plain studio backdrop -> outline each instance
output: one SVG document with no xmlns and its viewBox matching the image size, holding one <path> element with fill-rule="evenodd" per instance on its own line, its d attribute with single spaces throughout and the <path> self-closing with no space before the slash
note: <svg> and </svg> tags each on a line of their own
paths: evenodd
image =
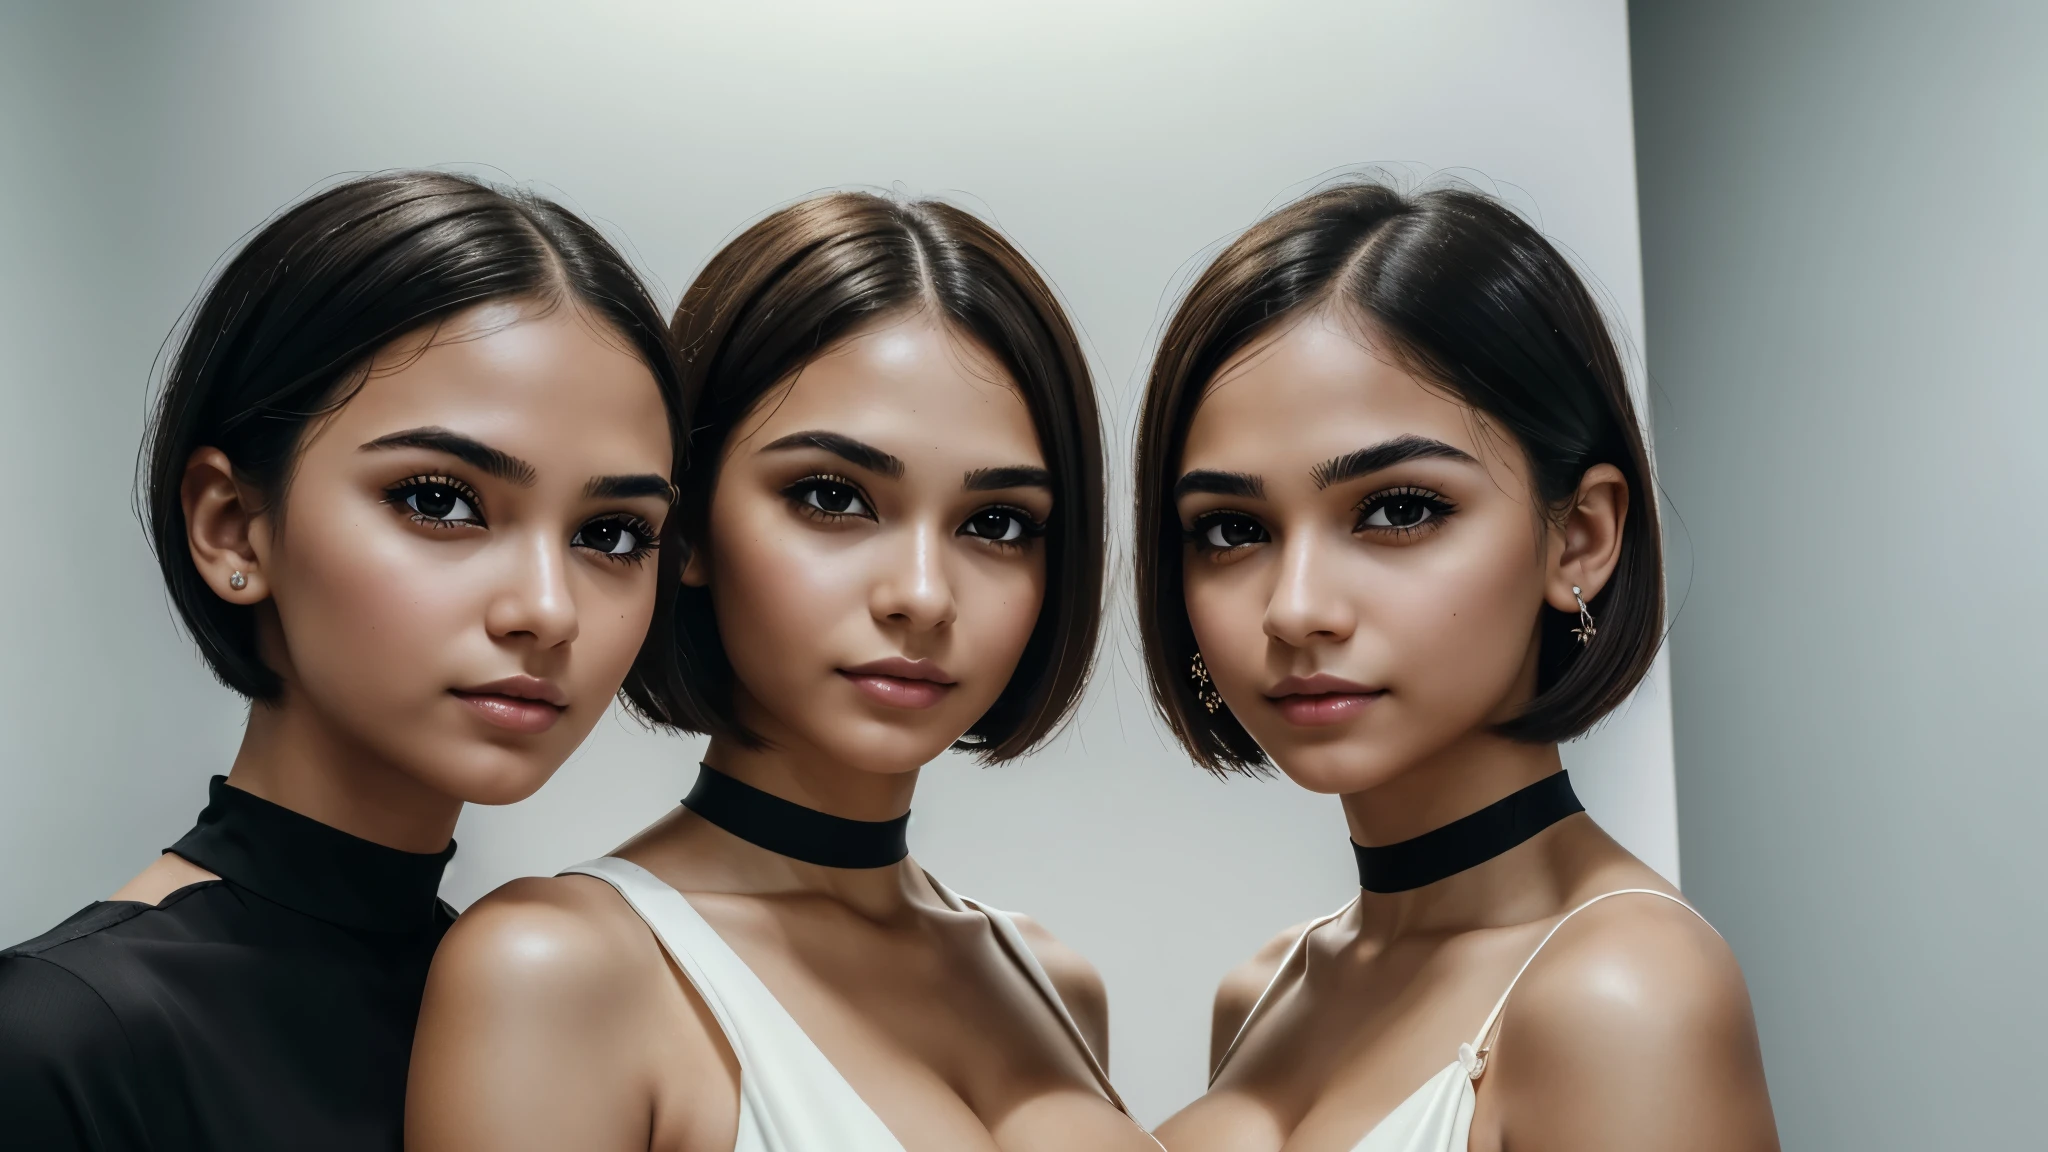
<svg viewBox="0 0 2048 1152">
<path fill-rule="evenodd" d="M 186 828 L 236 747 L 243 705 L 213 682 L 174 623 L 130 502 L 135 457 L 159 345 L 223 254 L 280 207 L 347 174 L 436 165 L 532 186 L 597 220 L 674 299 L 721 242 L 769 209 L 820 189 L 856 186 L 946 197 L 996 221 L 1054 280 L 1088 341 L 1109 427 L 1119 557 L 1127 555 L 1129 435 L 1157 329 L 1198 262 L 1264 211 L 1336 174 L 1377 163 L 1412 181 L 1453 174 L 1506 197 L 1579 261 L 1630 347 L 1641 347 L 1641 288 L 1626 12 L 1622 0 L 1274 3 L 872 0 L 861 4 L 235 4 L 10 6 L 0 18 L 0 206 L 0 463 L 9 485 L 0 581 L 9 623 L 0 673 L 0 944 L 30 936 L 113 889 Z M 1075 725 L 1040 755 L 992 770 L 949 756 L 923 774 L 911 836 L 917 858 L 958 890 L 1034 915 L 1099 965 L 1111 991 L 1116 1077 L 1142 1120 L 1155 1122 L 1202 1090 L 1214 981 L 1277 930 L 1340 904 L 1356 886 L 1337 803 L 1280 781 L 1210 780 L 1168 743 L 1143 693 L 1121 558 L 1098 675 Z M 504 881 L 602 853 L 678 801 L 702 743 L 642 731 L 614 712 L 544 791 L 520 806 L 467 812 L 445 893 L 460 906 Z M 1662 664 L 1627 710 L 1565 754 L 1592 812 L 1652 865 L 1675 878 L 1678 861 L 1666 679 Z"/>
</svg>

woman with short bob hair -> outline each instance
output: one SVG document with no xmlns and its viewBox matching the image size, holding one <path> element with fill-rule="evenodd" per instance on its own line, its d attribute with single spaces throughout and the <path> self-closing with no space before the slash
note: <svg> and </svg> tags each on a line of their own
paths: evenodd
<svg viewBox="0 0 2048 1152">
<path fill-rule="evenodd" d="M 697 781 L 682 805 L 606 858 L 500 889 L 466 914 L 435 961 L 413 1066 L 407 1144 L 417 1152 L 574 1148 L 690 1152 L 898 1152 L 929 1149 L 1154 1149 L 1106 1079 L 1106 999 L 1094 969 L 1030 921 L 957 896 L 909 859 L 905 830 L 918 773 L 948 747 L 1003 763 L 1041 743 L 1071 711 L 1087 676 L 1098 626 L 1104 545 L 1102 455 L 1092 385 L 1078 341 L 1050 288 L 1012 244 L 972 215 L 944 204 L 847 192 L 817 196 L 774 212 L 721 249 L 684 296 L 673 326 L 698 406 L 693 458 L 677 509 L 690 550 L 675 634 L 688 700 L 662 722 L 711 737 Z"/>
<path fill-rule="evenodd" d="M 406 1067 L 430 957 L 454 915 L 436 894 L 464 803 L 508 804 L 540 788 L 620 694 L 643 714 L 669 714 L 683 693 L 667 625 L 681 549 L 662 547 L 689 421 L 686 393 L 661 314 L 631 267 L 597 231 L 558 204 L 446 173 L 400 172 L 350 180 L 295 205 L 254 234 L 202 295 L 176 348 L 145 443 L 143 504 L 170 598 L 215 676 L 251 703 L 241 745 L 194 827 L 123 888 L 40 938 L 0 954 L 0 1124 L 10 1145 L 56 1149 L 399 1149 Z"/>
<path fill-rule="evenodd" d="M 1649 455 L 1619 355 L 1591 295 L 1559 251 L 1509 209 L 1475 191 L 1450 186 L 1409 195 L 1376 181 L 1345 181 L 1274 212 L 1227 247 L 1195 281 L 1165 332 L 1146 394 L 1137 448 L 1137 590 L 1147 668 L 1159 710 L 1196 761 L 1216 774 L 1280 771 L 1309 790 L 1340 795 L 1360 875 L 1360 895 L 1338 912 L 1285 932 L 1221 984 L 1213 1012 L 1210 1091 L 1158 1129 L 1173 1152 L 1300 1148 L 1393 1152 L 1512 1148 L 1775 1148 L 1776 1142 L 1747 995 L 1732 953 L 1669 884 L 1615 843 L 1582 810 L 1561 767 L 1557 743 L 1584 733 L 1628 697 L 1653 662 L 1663 629 L 1662 569 Z"/>
</svg>

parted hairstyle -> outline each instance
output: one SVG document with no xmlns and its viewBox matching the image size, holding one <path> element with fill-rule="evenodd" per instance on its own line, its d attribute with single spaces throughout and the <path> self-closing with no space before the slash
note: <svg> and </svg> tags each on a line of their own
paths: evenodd
<svg viewBox="0 0 2048 1152">
<path fill-rule="evenodd" d="M 993 763 L 1020 756 L 1050 736 L 1071 713 L 1088 676 L 1100 623 L 1105 549 L 1103 447 L 1091 377 L 1079 341 L 1051 288 L 1021 252 L 975 215 L 938 201 L 904 201 L 862 192 L 832 192 L 782 208 L 750 227 L 719 251 L 686 292 L 672 322 L 688 392 L 697 398 L 692 461 L 678 499 L 678 516 L 690 543 L 707 541 L 710 503 L 726 440 L 762 399 L 859 327 L 889 316 L 925 309 L 997 357 L 1024 396 L 1052 478 L 1054 509 L 1045 535 L 1047 578 L 1041 613 L 1008 686 L 957 745 Z M 714 616 L 711 588 L 684 587 L 676 604 L 675 635 L 688 703 L 667 721 L 676 728 L 759 744 L 734 713 L 732 669 Z"/>
<path fill-rule="evenodd" d="M 282 515 L 285 494 L 309 424 L 346 404 L 363 382 L 375 354 L 394 341 L 487 301 L 527 297 L 549 307 L 578 305 L 609 326 L 646 363 L 663 397 L 674 447 L 671 476 L 682 475 L 689 407 L 662 313 L 627 260 L 591 226 L 555 202 L 450 173 L 411 171 L 359 177 L 290 207 L 253 236 L 225 266 L 189 313 L 145 436 L 139 477 L 150 540 L 173 603 L 212 670 L 226 686 L 255 701 L 276 700 L 284 684 L 258 653 L 256 608 L 222 601 L 202 579 L 191 558 L 180 492 L 187 463 L 196 450 L 212 446 L 229 457 L 238 480 L 256 489 L 270 515 Z M 668 633 L 683 548 L 665 545 L 658 553 L 661 573 L 654 625 L 621 690 L 630 707 L 651 718 L 674 712 L 683 687 Z M 676 540 L 672 516 L 663 543 Z"/>
<path fill-rule="evenodd" d="M 1582 648 L 1570 633 L 1577 615 L 1542 609 L 1536 696 L 1497 732 L 1532 744 L 1558 742 L 1583 733 L 1626 698 L 1650 667 L 1662 638 L 1664 609 L 1660 535 L 1648 453 L 1617 349 L 1590 292 L 1562 255 L 1523 219 L 1491 197 L 1460 187 L 1406 194 L 1378 182 L 1356 181 L 1319 191 L 1267 216 L 1226 248 L 1194 282 L 1163 336 L 1148 384 L 1137 445 L 1135 573 L 1143 647 L 1155 702 L 1184 747 L 1211 772 L 1260 771 L 1268 759 L 1227 708 L 1212 715 L 1200 706 L 1188 673 L 1196 648 L 1182 592 L 1184 538 L 1173 495 L 1188 429 L 1210 383 L 1225 362 L 1264 334 L 1318 308 L 1337 307 L 1364 324 L 1380 348 L 1511 435 L 1528 460 L 1537 499 L 1553 519 L 1565 511 L 1587 469 L 1604 462 L 1620 470 L 1630 490 L 1618 564 L 1608 584 L 1588 603 L 1599 624 L 1596 637 Z"/>
</svg>

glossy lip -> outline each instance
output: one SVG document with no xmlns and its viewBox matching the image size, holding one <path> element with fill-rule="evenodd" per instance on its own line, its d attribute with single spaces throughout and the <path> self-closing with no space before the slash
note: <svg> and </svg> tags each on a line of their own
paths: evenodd
<svg viewBox="0 0 2048 1152">
<path fill-rule="evenodd" d="M 910 709 L 928 708 L 942 700 L 956 682 L 941 668 L 930 660 L 916 660 L 895 656 L 840 669 L 839 673 L 876 702 L 892 707 Z"/>
<path fill-rule="evenodd" d="M 473 687 L 450 690 L 451 694 L 466 704 L 481 718 L 495 726 L 530 735 L 546 732 L 555 724 L 569 703 L 566 693 L 551 681 L 524 675 L 516 675 Z"/>
<path fill-rule="evenodd" d="M 1264 692 L 1285 720 L 1298 726 L 1315 727 L 1336 724 L 1353 718 L 1386 694 L 1386 689 L 1375 689 L 1325 672 L 1307 676 L 1289 676 Z"/>
</svg>

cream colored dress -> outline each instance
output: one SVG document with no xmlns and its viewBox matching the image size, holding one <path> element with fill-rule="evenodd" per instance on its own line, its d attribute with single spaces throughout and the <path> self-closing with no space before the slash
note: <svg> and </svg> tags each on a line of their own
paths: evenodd
<svg viewBox="0 0 2048 1152">
<path fill-rule="evenodd" d="M 683 894 L 639 866 L 619 858 L 603 857 L 564 870 L 601 879 L 618 891 L 645 922 L 711 1010 L 740 1065 L 739 1130 L 733 1152 L 903 1152 L 901 1144 L 756 975 L 690 903 Z M 1106 1100 L 1128 1113 L 1050 979 L 1007 913 L 961 898 L 932 879 L 933 888 L 950 909 L 979 912 L 988 918 L 1009 957 L 1032 982 L 1081 1052 Z"/>
<path fill-rule="evenodd" d="M 1557 931 L 1576 914 L 1601 901 L 1624 894 L 1644 894 L 1668 900 L 1699 915 L 1690 905 L 1663 892 L 1647 889 L 1623 889 L 1599 895 L 1571 910 L 1555 924 L 1518 970 L 1471 1042 L 1460 1045 L 1455 1059 L 1403 1101 L 1356 1144 L 1352 1152 L 1467 1152 L 1476 1099 L 1475 1085 L 1484 1072 L 1501 1015 L 1516 984 Z M 1210 1077 L 1212 1082 L 1241 1042 L 1255 1018 L 1313 930 L 1343 914 L 1347 907 L 1311 923 L 1296 940 Z"/>
</svg>

